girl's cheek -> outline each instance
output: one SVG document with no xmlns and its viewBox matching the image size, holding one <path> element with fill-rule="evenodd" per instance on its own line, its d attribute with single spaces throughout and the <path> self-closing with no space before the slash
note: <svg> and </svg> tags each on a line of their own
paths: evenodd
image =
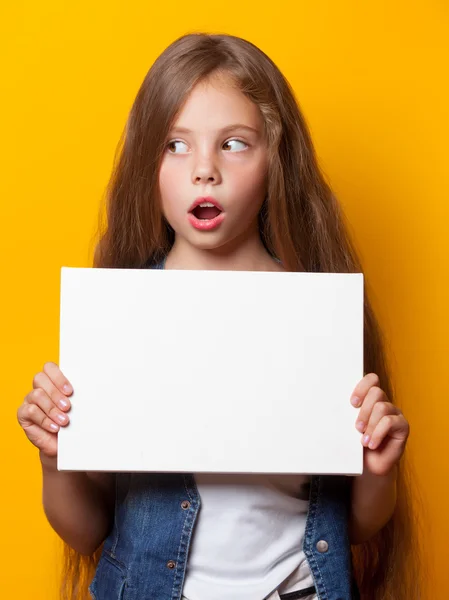
<svg viewBox="0 0 449 600">
<path fill-rule="evenodd" d="M 168 165 L 166 166 L 162 165 L 159 175 L 159 187 L 162 198 L 162 200 L 169 198 L 179 190 L 179 183 L 180 179 L 178 170 L 174 169 Z"/>
<path fill-rule="evenodd" d="M 267 176 L 267 167 L 264 161 L 257 161 L 253 162 L 243 162 L 239 164 L 229 165 L 227 171 L 232 177 L 234 181 L 239 183 L 241 186 L 246 188 L 251 187 L 259 187 L 265 183 Z"/>
<path fill-rule="evenodd" d="M 238 175 L 238 182 L 239 187 L 242 191 L 245 190 L 245 195 L 256 197 L 265 192 L 267 181 L 265 170 L 259 166 L 247 171 Z"/>
</svg>

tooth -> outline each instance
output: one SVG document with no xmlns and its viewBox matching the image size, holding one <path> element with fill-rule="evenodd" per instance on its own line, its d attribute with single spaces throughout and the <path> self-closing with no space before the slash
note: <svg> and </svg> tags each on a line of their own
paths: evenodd
<svg viewBox="0 0 449 600">
<path fill-rule="evenodd" d="M 202 203 L 198 206 L 203 207 L 214 207 L 214 204 L 209 202 L 204 202 L 206 203 Z"/>
</svg>

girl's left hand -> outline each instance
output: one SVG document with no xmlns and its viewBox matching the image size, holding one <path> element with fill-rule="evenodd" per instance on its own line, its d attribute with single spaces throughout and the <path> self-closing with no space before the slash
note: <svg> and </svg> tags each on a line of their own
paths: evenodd
<svg viewBox="0 0 449 600">
<path fill-rule="evenodd" d="M 383 390 L 379 388 L 380 380 L 376 374 L 371 373 L 364 376 L 355 389 L 351 398 L 351 402 L 356 408 L 361 406 L 355 427 L 362 433 L 362 443 L 364 447 L 364 469 L 375 475 L 387 475 L 399 461 L 404 452 L 410 428 L 408 423 L 399 408 L 391 403 Z"/>
</svg>

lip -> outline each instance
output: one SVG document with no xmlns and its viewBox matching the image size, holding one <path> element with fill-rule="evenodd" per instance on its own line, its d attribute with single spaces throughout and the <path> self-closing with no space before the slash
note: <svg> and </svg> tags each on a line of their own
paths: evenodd
<svg viewBox="0 0 449 600">
<path fill-rule="evenodd" d="M 222 212 L 224 212 L 222 207 L 221 204 L 214 198 L 209 196 L 207 197 L 197 197 L 190 207 L 188 212 L 190 213 L 200 204 L 204 202 L 208 202 L 211 203 Z"/>
<path fill-rule="evenodd" d="M 212 230 L 216 228 L 221 224 L 225 217 L 224 213 L 222 212 L 213 219 L 203 220 L 197 218 L 193 213 L 189 213 L 188 218 L 191 225 L 195 228 L 202 231 L 208 231 Z"/>
</svg>

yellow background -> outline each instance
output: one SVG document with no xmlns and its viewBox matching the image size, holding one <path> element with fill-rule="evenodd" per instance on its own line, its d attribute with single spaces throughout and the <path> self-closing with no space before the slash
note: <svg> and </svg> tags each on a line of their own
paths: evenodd
<svg viewBox="0 0 449 600">
<path fill-rule="evenodd" d="M 191 30 L 232 33 L 253 41 L 273 59 L 292 83 L 310 127 L 322 168 L 345 208 L 363 262 L 365 275 L 374 292 L 374 304 L 387 335 L 398 397 L 411 424 L 409 451 L 424 501 L 425 529 L 419 541 L 431 570 L 426 586 L 432 600 L 447 598 L 449 464 L 447 447 L 448 399 L 448 167 L 448 4 L 443 0 L 362 2 L 355 0 L 276 2 L 182 2 L 174 0 L 168 3 L 100 1 L 64 2 L 26 0 L 20 3 L 2 3 L 0 18 L 1 85 L 0 94 L 2 126 L 0 194 L 1 202 L 1 382 L 0 423 L 1 491 L 0 598 L 56 600 L 58 541 L 46 521 L 41 508 L 41 476 L 37 453 L 15 422 L 17 407 L 31 388 L 32 377 L 48 359 L 58 362 L 59 279 L 60 266 L 90 266 L 98 205 L 111 169 L 114 150 L 137 89 L 156 56 L 178 36 Z"/>
</svg>

